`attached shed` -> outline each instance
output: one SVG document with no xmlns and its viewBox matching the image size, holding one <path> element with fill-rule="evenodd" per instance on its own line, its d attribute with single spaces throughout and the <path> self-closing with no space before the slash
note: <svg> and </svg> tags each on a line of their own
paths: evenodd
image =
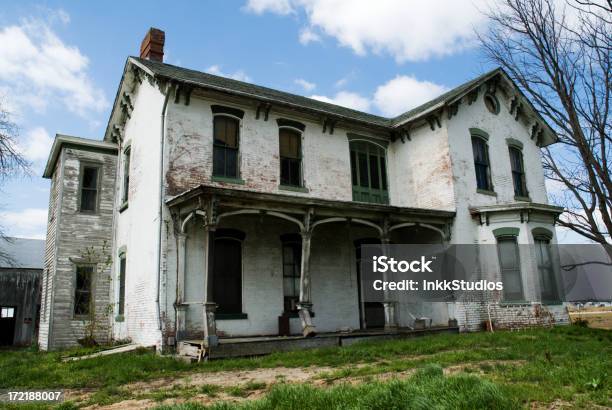
<svg viewBox="0 0 612 410">
<path fill-rule="evenodd" d="M 38 329 L 38 315 L 40 307 L 40 279 L 42 275 L 44 262 L 44 250 L 45 244 L 44 240 L 16 238 L 0 239 L 0 345 L 14 345 L 18 346 L 28 345 L 36 340 Z"/>
</svg>

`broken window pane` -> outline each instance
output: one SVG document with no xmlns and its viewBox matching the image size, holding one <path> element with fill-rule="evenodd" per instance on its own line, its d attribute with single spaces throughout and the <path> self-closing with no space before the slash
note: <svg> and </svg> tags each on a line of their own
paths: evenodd
<svg viewBox="0 0 612 410">
<path fill-rule="evenodd" d="M 81 265 L 76 268 L 75 296 L 74 299 L 74 315 L 89 315 L 92 301 L 91 297 L 92 289 L 93 265 Z"/>
</svg>

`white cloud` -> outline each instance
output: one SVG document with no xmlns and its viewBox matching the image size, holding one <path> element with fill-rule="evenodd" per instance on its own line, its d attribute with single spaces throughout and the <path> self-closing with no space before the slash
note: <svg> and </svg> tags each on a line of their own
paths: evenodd
<svg viewBox="0 0 612 410">
<path fill-rule="evenodd" d="M 289 14 L 293 12 L 293 8 L 290 0 L 248 0 L 246 6 L 245 5 L 246 10 L 257 14 L 261 14 L 265 12 L 271 12 L 277 14 L 284 15 Z"/>
<path fill-rule="evenodd" d="M 306 45 L 312 42 L 319 42 L 321 41 L 321 37 L 314 30 L 309 27 L 304 27 L 300 32 L 299 36 L 299 40 L 301 44 Z"/>
<path fill-rule="evenodd" d="M 7 231 L 4 233 L 8 236 L 41 239 L 45 239 L 46 235 L 47 219 L 47 209 L 31 208 L 27 208 L 20 211 L 10 211 L 0 212 L 0 220 L 3 226 Z"/>
<path fill-rule="evenodd" d="M 396 116 L 432 99 L 446 91 L 446 87 L 427 81 L 420 81 L 411 76 L 398 76 L 378 87 L 374 95 L 374 104 L 384 115 L 391 116 Z"/>
<path fill-rule="evenodd" d="M 15 99 L 15 103 L 29 109 L 32 103 L 34 110 L 43 110 L 49 105 L 60 102 L 69 110 L 87 119 L 91 113 L 99 113 L 107 107 L 108 103 L 102 90 L 95 86 L 87 72 L 89 60 L 77 47 L 65 44 L 45 21 L 31 19 L 22 21 L 19 25 L 6 26 L 0 29 L 0 86 L 7 96 Z M 64 12 L 54 14 L 55 18 L 66 24 L 70 17 Z"/>
<path fill-rule="evenodd" d="M 474 29 L 484 24 L 486 19 L 479 9 L 485 9 L 490 0 L 427 0 L 379 0 L 374 4 L 367 0 L 248 0 L 246 9 L 258 14 L 269 12 L 281 15 L 286 15 L 299 10 L 303 10 L 309 25 L 300 36 L 300 41 L 307 44 L 310 39 L 322 34 L 335 38 L 341 46 L 350 48 L 359 55 L 364 55 L 368 52 L 385 53 L 394 57 L 398 62 L 427 60 L 432 57 L 450 55 L 472 45 L 474 41 Z"/>
<path fill-rule="evenodd" d="M 294 80 L 295 83 L 300 86 L 305 90 L 303 91 L 311 91 L 315 89 L 316 88 L 316 84 L 312 82 L 310 82 L 304 79 L 299 78 L 299 79 Z"/>
<path fill-rule="evenodd" d="M 38 174 L 40 174 L 49 154 L 53 140 L 46 130 L 42 127 L 36 127 L 26 132 L 20 139 L 18 142 L 20 151 L 27 160 L 33 164 L 34 171 Z"/>
<path fill-rule="evenodd" d="M 309 97 L 317 100 L 334 104 L 357 110 L 364 111 L 369 110 L 370 106 L 370 101 L 366 98 L 356 93 L 352 92 L 344 91 L 340 91 L 333 97 L 329 97 L 321 95 L 313 95 Z"/>
<path fill-rule="evenodd" d="M 250 82 L 253 80 L 242 70 L 238 70 L 232 73 L 224 73 L 219 65 L 213 65 L 208 67 L 205 71 L 211 74 L 220 76 L 237 80 L 246 82 Z"/>
</svg>

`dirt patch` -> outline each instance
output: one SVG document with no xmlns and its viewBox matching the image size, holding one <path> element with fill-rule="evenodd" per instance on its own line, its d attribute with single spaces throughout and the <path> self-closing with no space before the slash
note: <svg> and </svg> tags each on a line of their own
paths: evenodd
<svg viewBox="0 0 612 410">
<path fill-rule="evenodd" d="M 484 374 L 486 367 L 493 367 L 497 365 L 501 365 L 520 366 L 524 365 L 528 361 L 524 360 L 488 360 L 482 361 L 469 363 L 465 363 L 444 368 L 444 375 L 451 375 L 456 374 L 462 372 L 477 373 Z"/>
</svg>

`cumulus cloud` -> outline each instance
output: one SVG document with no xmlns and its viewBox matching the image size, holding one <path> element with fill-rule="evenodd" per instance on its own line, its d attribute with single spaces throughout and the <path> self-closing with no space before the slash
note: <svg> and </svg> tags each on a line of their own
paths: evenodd
<svg viewBox="0 0 612 410">
<path fill-rule="evenodd" d="M 302 29 L 301 28 L 299 36 L 299 40 L 301 44 L 306 45 L 312 42 L 318 42 L 322 41 L 320 35 L 316 33 L 313 29 L 309 27 L 306 27 Z"/>
<path fill-rule="evenodd" d="M 293 12 L 293 8 L 290 0 L 248 0 L 245 9 L 256 14 L 261 14 L 265 12 L 271 12 L 276 14 L 285 15 L 289 14 Z"/>
<path fill-rule="evenodd" d="M 45 239 L 47 222 L 47 209 L 37 208 L 27 208 L 19 211 L 10 211 L 0 212 L 0 219 L 3 225 L 7 230 L 6 235 L 10 236 L 26 238 Z"/>
<path fill-rule="evenodd" d="M 308 26 L 300 35 L 300 42 L 307 44 L 312 39 L 324 35 L 335 38 L 340 45 L 351 49 L 360 56 L 369 52 L 390 54 L 399 62 L 408 61 L 419 61 L 452 54 L 472 45 L 474 41 L 474 29 L 484 25 L 486 20 L 480 10 L 485 8 L 489 0 L 431 0 L 427 1 L 413 0 L 378 0 L 374 7 L 370 0 L 248 0 L 246 9 L 259 14 L 267 12 L 284 15 L 300 10 L 304 13 Z"/>
<path fill-rule="evenodd" d="M 378 87 L 374 95 L 374 104 L 385 116 L 395 116 L 407 111 L 436 97 L 446 91 L 446 87 L 427 81 L 420 81 L 414 77 L 410 76 L 400 75 Z"/>
<path fill-rule="evenodd" d="M 20 139 L 18 148 L 22 154 L 33 166 L 36 173 L 40 173 L 46 162 L 53 140 L 46 130 L 42 127 L 36 127 L 27 131 Z"/>
<path fill-rule="evenodd" d="M 356 93 L 347 91 L 339 91 L 335 96 L 331 97 L 320 95 L 313 95 L 309 97 L 321 101 L 338 105 L 357 110 L 364 111 L 368 111 L 370 107 L 370 101 L 366 98 Z"/>
<path fill-rule="evenodd" d="M 315 89 L 316 88 L 316 84 L 312 82 L 310 82 L 304 79 L 300 78 L 293 81 L 295 82 L 295 83 L 304 89 L 304 91 L 311 91 Z"/>
<path fill-rule="evenodd" d="M 0 89 L 15 101 L 20 109 L 29 108 L 41 111 L 58 101 L 69 110 L 87 119 L 93 113 L 98 113 L 107 108 L 108 103 L 102 90 L 95 86 L 88 74 L 89 59 L 76 47 L 64 43 L 47 22 L 35 19 L 28 19 L 18 24 L 0 28 Z M 66 25 L 69 21 L 69 16 L 63 11 L 54 14 L 55 18 L 50 20 L 58 19 Z"/>
<path fill-rule="evenodd" d="M 205 71 L 211 74 L 220 76 L 237 80 L 246 82 L 250 82 L 253 80 L 242 70 L 238 70 L 232 73 L 227 73 L 223 71 L 219 65 L 213 65 L 208 67 Z"/>
</svg>

